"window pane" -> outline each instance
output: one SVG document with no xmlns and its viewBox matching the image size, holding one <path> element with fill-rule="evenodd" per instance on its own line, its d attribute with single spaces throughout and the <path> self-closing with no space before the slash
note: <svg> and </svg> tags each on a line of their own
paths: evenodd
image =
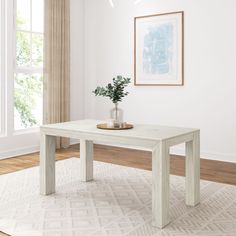
<svg viewBox="0 0 236 236">
<path fill-rule="evenodd" d="M 32 37 L 32 66 L 37 67 L 42 67 L 43 65 L 43 35 L 39 34 L 34 34 L 33 32 Z"/>
<path fill-rule="evenodd" d="M 17 66 L 21 66 L 26 67 L 31 65 L 31 52 L 30 37 L 30 33 L 21 32 L 17 32 L 16 38 L 17 42 L 16 55 L 16 62 Z"/>
<path fill-rule="evenodd" d="M 30 30 L 30 13 L 31 9 L 30 4 L 30 0 L 17 0 L 17 17 L 16 21 L 17 25 L 17 29 L 26 30 Z"/>
<path fill-rule="evenodd" d="M 43 86 L 42 79 L 42 74 L 34 74 L 30 75 L 24 74 L 18 74 L 15 76 L 14 91 L 14 122 L 15 130 L 18 130 L 27 128 L 36 127 L 42 124 L 42 84 Z"/>
<path fill-rule="evenodd" d="M 43 33 L 43 6 L 44 1 L 42 0 L 32 0 L 32 31 L 35 32 L 39 32 Z"/>
</svg>

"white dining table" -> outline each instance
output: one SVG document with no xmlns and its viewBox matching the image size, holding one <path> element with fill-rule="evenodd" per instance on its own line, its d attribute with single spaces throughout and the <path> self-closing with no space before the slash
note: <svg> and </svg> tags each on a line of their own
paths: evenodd
<svg viewBox="0 0 236 236">
<path fill-rule="evenodd" d="M 96 142 L 120 145 L 127 145 L 131 147 L 137 147 L 152 151 L 152 225 L 156 227 L 162 228 L 170 223 L 169 195 L 170 189 L 170 155 L 169 153 L 170 147 L 178 144 L 185 143 L 186 150 L 185 169 L 185 176 L 186 188 L 185 201 L 187 206 L 196 206 L 200 201 L 200 130 L 192 128 L 171 127 L 155 125 L 135 124 L 133 129 L 125 130 L 107 130 L 97 129 L 96 124 L 104 122 L 96 120 L 80 120 L 68 122 L 40 126 L 41 139 L 40 148 L 40 193 L 43 195 L 49 195 L 55 193 L 55 157 L 56 137 L 66 137 L 80 140 L 80 170 L 78 170 L 78 174 L 81 181 L 93 181 L 93 142 Z"/>
</svg>

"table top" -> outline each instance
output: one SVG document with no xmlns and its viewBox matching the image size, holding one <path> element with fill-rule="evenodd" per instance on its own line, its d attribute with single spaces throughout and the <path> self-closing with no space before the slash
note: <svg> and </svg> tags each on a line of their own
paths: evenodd
<svg viewBox="0 0 236 236">
<path fill-rule="evenodd" d="M 96 125 L 100 123 L 105 123 L 104 121 L 98 120 L 77 120 L 79 121 L 74 121 L 45 125 L 41 126 L 41 131 L 45 132 L 55 130 L 59 130 L 71 132 L 71 131 L 81 133 L 101 135 L 120 137 L 129 138 L 135 138 L 149 140 L 159 140 L 159 141 L 168 139 L 183 135 L 189 134 L 193 132 L 200 130 L 193 128 L 171 127 L 155 125 L 134 124 L 134 128 L 129 130 L 103 130 L 96 128 Z"/>
</svg>

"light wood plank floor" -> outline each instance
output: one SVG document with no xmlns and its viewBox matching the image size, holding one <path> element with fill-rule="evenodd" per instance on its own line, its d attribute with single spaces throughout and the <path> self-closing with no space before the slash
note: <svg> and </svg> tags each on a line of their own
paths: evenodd
<svg viewBox="0 0 236 236">
<path fill-rule="evenodd" d="M 102 145 L 94 145 L 94 160 L 99 161 L 106 162 L 121 165 L 143 169 L 147 170 L 151 170 L 151 152 L 114 147 Z M 231 163 L 201 159 L 201 179 L 224 183 L 229 184 L 236 185 L 236 163 Z M 1 160 L 0 161 L 0 175 L 36 166 L 39 164 L 39 153 L 34 153 L 27 155 Z M 171 174 L 177 175 L 184 176 L 185 162 L 185 158 L 182 156 L 171 155 Z M 69 148 L 57 150 L 56 155 L 56 160 L 62 160 L 67 159 L 73 157 L 79 157 L 79 145 L 74 145 Z M 0 236 L 5 236 L 7 235 L 0 232 Z"/>
<path fill-rule="evenodd" d="M 11 236 L 9 235 L 4 233 L 0 231 L 0 236 Z"/>
</svg>

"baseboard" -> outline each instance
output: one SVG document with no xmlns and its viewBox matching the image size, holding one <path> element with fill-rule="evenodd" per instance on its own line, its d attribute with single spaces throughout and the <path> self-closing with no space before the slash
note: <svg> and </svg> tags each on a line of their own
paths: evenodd
<svg viewBox="0 0 236 236">
<path fill-rule="evenodd" d="M 220 161 L 235 163 L 236 163 L 236 156 L 232 154 L 213 153 L 207 152 L 206 152 L 202 151 L 200 155 L 202 159 L 206 159 Z M 178 155 L 185 156 L 185 149 L 181 147 L 177 147 L 177 146 L 171 148 L 170 153 L 174 155 Z M 129 148 L 133 149 L 151 151 L 148 149 L 146 149 L 138 147 L 132 146 L 132 147 L 128 145 L 118 145 L 111 143 L 109 143 L 109 145 L 117 147 Z M 108 143 L 96 142 L 95 142 L 96 144 L 107 145 L 108 145 Z"/>
<path fill-rule="evenodd" d="M 17 148 L 19 149 L 12 150 L 1 152 L 0 153 L 0 160 L 3 159 L 5 159 L 18 156 L 23 155 L 32 154 L 30 153 L 38 152 L 40 148 L 39 145 L 35 145 L 37 146 L 32 146 L 21 148 Z M 70 140 L 70 145 L 78 144 L 79 142 L 79 140 L 73 139 Z"/>
<path fill-rule="evenodd" d="M 76 139 L 70 139 L 70 145 L 73 145 L 81 143 L 80 142 L 80 140 Z"/>
<path fill-rule="evenodd" d="M 206 159 L 220 161 L 235 163 L 236 163 L 236 156 L 232 154 L 215 153 L 207 152 L 202 151 L 200 155 L 202 157 L 200 158 Z M 185 155 L 185 149 L 183 148 L 173 147 L 171 150 L 171 154 L 181 155 Z"/>
<path fill-rule="evenodd" d="M 39 150 L 39 146 L 33 146 L 24 148 L 20 149 L 17 149 L 0 153 L 0 160 L 21 155 L 24 155 L 36 152 L 40 151 Z M 201 158 L 205 159 L 221 161 L 228 162 L 236 163 L 236 156 L 231 154 L 214 153 L 204 152 L 205 151 L 201 152 Z M 171 154 L 182 155 L 184 156 L 185 154 L 185 149 L 183 148 L 178 147 L 174 147 L 172 148 L 171 149 Z M 150 150 L 132 146 L 133 147 L 126 145 L 117 145 L 113 143 L 109 143 L 109 145 L 117 147 L 129 148 L 134 149 L 141 150 L 145 150 L 150 151 Z M 79 144 L 79 140 L 75 139 L 71 139 L 70 141 L 70 145 Z M 95 141 L 96 144 L 107 145 L 108 145 L 108 143 L 96 142 Z"/>
<path fill-rule="evenodd" d="M 39 145 L 35 146 L 33 146 L 22 148 L 17 149 L 3 152 L 0 153 L 0 160 L 3 159 L 14 157 L 22 155 L 30 154 L 31 153 L 38 152 L 39 150 Z"/>
</svg>

